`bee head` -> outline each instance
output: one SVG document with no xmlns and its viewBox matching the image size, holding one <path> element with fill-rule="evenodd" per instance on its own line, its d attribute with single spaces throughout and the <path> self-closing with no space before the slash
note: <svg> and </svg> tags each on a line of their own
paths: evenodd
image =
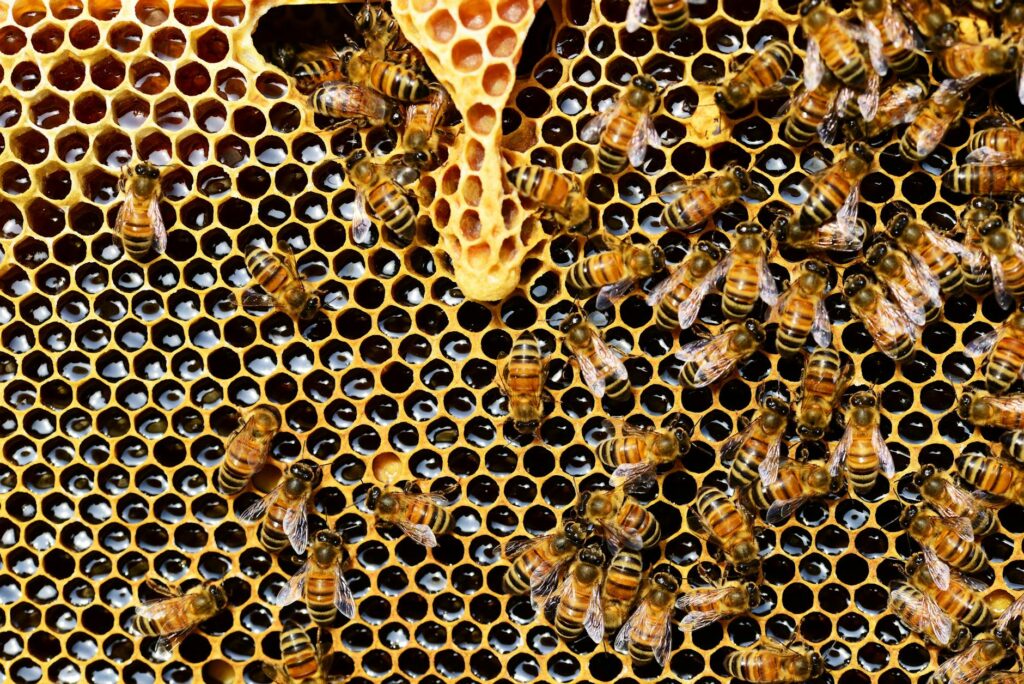
<svg viewBox="0 0 1024 684">
<path fill-rule="evenodd" d="M 893 246 L 888 240 L 877 236 L 875 240 L 867 250 L 865 260 L 868 265 L 875 268 L 890 252 Z"/>
<path fill-rule="evenodd" d="M 275 407 L 263 404 L 254 407 L 251 416 L 254 426 L 259 432 L 264 433 L 277 432 L 280 428 L 281 422 L 279 413 Z"/>
<path fill-rule="evenodd" d="M 706 255 L 710 259 L 716 262 L 720 261 L 722 257 L 722 250 L 715 244 L 706 240 L 697 242 L 696 249 L 700 252 Z"/>
<path fill-rule="evenodd" d="M 887 228 L 888 232 L 895 238 L 900 238 L 903 234 L 912 219 L 907 213 L 901 213 L 894 216 L 888 223 Z"/>
<path fill-rule="evenodd" d="M 320 466 L 312 461 L 307 459 L 303 459 L 296 462 L 290 466 L 289 472 L 292 476 L 310 484 L 314 487 L 318 486 L 322 480 L 322 470 Z"/>
<path fill-rule="evenodd" d="M 603 566 L 605 562 L 606 557 L 600 543 L 591 543 L 581 549 L 578 554 L 579 560 L 592 565 Z"/>
<path fill-rule="evenodd" d="M 584 317 L 579 311 L 575 311 L 566 316 L 560 326 L 560 332 L 566 333 L 573 328 L 584 323 Z"/>
<path fill-rule="evenodd" d="M 354 151 L 345 159 L 344 166 L 345 170 L 349 172 L 360 162 L 367 158 L 368 156 L 365 150 L 360 149 Z"/>
<path fill-rule="evenodd" d="M 374 13 L 369 4 L 365 4 L 356 15 L 354 19 L 355 28 L 361 33 L 365 33 L 373 26 L 374 20 Z"/>
<path fill-rule="evenodd" d="M 1001 626 L 994 629 L 992 633 L 999 645 L 1006 649 L 1010 649 L 1014 646 L 1013 637 L 1011 631 L 1003 626 Z"/>
<path fill-rule="evenodd" d="M 752 609 L 756 608 L 761 602 L 761 594 L 758 585 L 753 582 L 745 582 L 744 588 L 748 598 L 748 607 Z"/>
<path fill-rule="evenodd" d="M 909 528 L 918 515 L 919 511 L 917 506 L 907 506 L 902 512 L 898 520 L 900 527 L 904 529 Z"/>
<path fill-rule="evenodd" d="M 214 605 L 218 611 L 227 607 L 228 603 L 228 597 L 222 586 L 218 584 L 211 584 L 209 587 L 209 594 L 213 601 Z"/>
<path fill-rule="evenodd" d="M 783 243 L 788 242 L 790 235 L 790 231 L 792 227 L 791 217 L 785 216 L 779 216 L 772 222 L 771 231 L 778 242 Z"/>
<path fill-rule="evenodd" d="M 665 269 L 666 263 L 664 250 L 658 246 L 653 246 L 650 251 L 651 264 L 655 273 Z"/>
<path fill-rule="evenodd" d="M 885 4 L 886 0 L 855 0 L 854 4 L 863 12 L 869 16 L 873 16 L 879 13 L 885 9 Z"/>
<path fill-rule="evenodd" d="M 735 109 L 729 102 L 724 91 L 722 90 L 717 90 L 713 96 L 714 101 L 721 110 L 727 113 L 731 113 Z"/>
<path fill-rule="evenodd" d="M 914 475 L 913 481 L 916 486 L 920 487 L 930 478 L 934 476 L 937 472 L 935 466 L 930 464 L 925 466 L 922 470 Z"/>
<path fill-rule="evenodd" d="M 576 521 L 571 521 L 566 524 L 564 530 L 565 538 L 574 546 L 578 548 L 584 545 L 589 533 L 586 527 L 582 524 Z"/>
<path fill-rule="evenodd" d="M 969 389 L 964 391 L 959 400 L 957 410 L 959 417 L 965 420 L 969 419 L 971 415 L 973 405 L 976 398 L 976 392 Z"/>
<path fill-rule="evenodd" d="M 854 297 L 868 286 L 868 280 L 864 275 L 857 273 L 847 275 L 844 281 L 844 292 L 847 297 Z"/>
<path fill-rule="evenodd" d="M 823 4 L 823 0 L 806 0 L 800 7 L 800 15 L 806 17 L 817 8 Z"/>
<path fill-rule="evenodd" d="M 763 401 L 763 405 L 766 410 L 781 416 L 788 416 L 790 412 L 788 405 L 779 397 L 774 395 L 767 395 Z"/>
<path fill-rule="evenodd" d="M 824 435 L 824 428 L 803 424 L 798 424 L 796 430 L 798 435 L 802 441 L 816 441 L 822 439 Z M 821 415 L 816 413 L 816 416 Z"/>
<path fill-rule="evenodd" d="M 872 163 L 874 159 L 874 154 L 869 146 L 863 142 L 857 141 L 851 145 L 850 152 L 859 159 L 868 164 Z"/>
<path fill-rule="evenodd" d="M 140 162 L 133 169 L 134 174 L 140 177 L 151 179 L 158 179 L 160 175 L 159 169 L 153 165 L 147 162 Z"/>
<path fill-rule="evenodd" d="M 966 626 L 959 624 L 951 637 L 947 648 L 953 653 L 958 653 L 964 650 L 971 643 L 972 635 Z"/>
<path fill-rule="evenodd" d="M 748 191 L 753 183 L 747 170 L 737 166 L 733 166 L 731 172 L 742 192 Z"/>
<path fill-rule="evenodd" d="M 318 293 L 313 293 L 308 296 L 302 308 L 299 313 L 300 320 L 307 321 L 314 319 L 322 306 L 322 298 Z"/>
<path fill-rule="evenodd" d="M 973 197 L 970 203 L 970 208 L 989 213 L 995 212 L 998 208 L 998 204 L 990 197 Z M 1024 194 L 1019 194 L 1014 197 L 1013 202 L 1014 206 L 1019 206 L 1024 205 Z"/>
<path fill-rule="evenodd" d="M 979 234 L 986 237 L 995 233 L 1002 229 L 1004 224 L 1001 218 L 996 217 L 989 220 L 982 225 L 979 229 Z"/>
<path fill-rule="evenodd" d="M 804 269 L 809 272 L 817 275 L 826 280 L 828 279 L 828 268 L 825 263 L 817 259 L 808 259 L 803 262 Z"/>
<path fill-rule="evenodd" d="M 691 438 L 690 431 L 684 426 L 678 425 L 673 428 L 672 433 L 678 450 L 680 454 L 688 452 L 691 445 Z"/>
<path fill-rule="evenodd" d="M 872 408 L 877 406 L 877 399 L 873 392 L 867 391 L 862 391 L 854 394 L 850 400 L 850 405 L 855 408 Z"/>
<path fill-rule="evenodd" d="M 366 504 L 368 509 L 372 511 L 375 510 L 383 491 L 380 487 L 374 486 L 369 492 L 366 498 Z"/>
<path fill-rule="evenodd" d="M 1001 13 L 1005 11 L 1009 6 L 1009 0 L 989 0 L 988 7 L 989 10 L 995 13 Z"/>
<path fill-rule="evenodd" d="M 763 233 L 762 227 L 758 223 L 751 221 L 740 223 L 736 228 L 737 235 L 755 235 Z"/>
<path fill-rule="evenodd" d="M 667 572 L 657 572 L 652 579 L 653 584 L 671 593 L 675 593 L 678 592 L 679 586 L 679 581 L 674 576 Z"/>
<path fill-rule="evenodd" d="M 653 77 L 643 74 L 638 74 L 632 77 L 631 83 L 633 87 L 651 93 L 657 93 L 658 89 L 657 81 Z"/>
<path fill-rule="evenodd" d="M 742 577 L 750 577 L 756 575 L 760 569 L 760 560 L 756 557 L 751 560 L 735 563 L 733 565 L 735 571 Z M 747 544 L 745 541 L 743 545 Z"/>
<path fill-rule="evenodd" d="M 521 434 L 527 435 L 531 435 L 535 434 L 537 429 L 539 426 L 539 421 L 535 419 L 527 420 L 517 420 L 513 419 L 512 423 L 515 430 Z"/>
<path fill-rule="evenodd" d="M 815 652 L 810 654 L 808 661 L 809 673 L 808 672 L 809 678 L 813 678 L 821 676 L 824 672 L 824 662 L 821 655 Z"/>
<path fill-rule="evenodd" d="M 589 503 L 592 496 L 592 492 L 588 491 L 582 493 L 576 508 L 577 515 L 584 517 Z"/>
<path fill-rule="evenodd" d="M 957 40 L 959 33 L 959 29 L 956 23 L 952 22 L 947 22 L 938 28 L 935 32 L 930 44 L 932 48 L 939 48 L 948 47 L 954 44 Z"/>
<path fill-rule="evenodd" d="M 342 548 L 342 539 L 339 534 L 331 530 L 324 529 L 317 532 L 315 536 L 315 542 L 328 545 L 337 548 Z"/>
<path fill-rule="evenodd" d="M 916 573 L 919 568 L 925 565 L 925 558 L 923 552 L 915 552 L 906 561 L 904 567 L 904 571 L 907 576 L 910 576 Z"/>
<path fill-rule="evenodd" d="M 766 338 L 764 329 L 761 323 L 755 319 L 746 319 L 743 324 L 745 329 L 758 345 L 763 344 Z"/>
</svg>

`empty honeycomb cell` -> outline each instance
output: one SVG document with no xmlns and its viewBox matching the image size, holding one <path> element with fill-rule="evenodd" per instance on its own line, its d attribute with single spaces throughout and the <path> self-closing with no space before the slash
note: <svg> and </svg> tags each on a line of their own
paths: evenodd
<svg viewBox="0 0 1024 684">
<path fill-rule="evenodd" d="M 182 66 L 179 66 L 175 73 L 174 81 L 177 89 L 183 94 L 187 96 L 197 96 L 209 89 L 211 82 L 211 78 L 208 70 L 201 64 L 197 62 L 193 62 Z"/>
<path fill-rule="evenodd" d="M 246 92 L 246 80 L 242 72 L 234 68 L 222 69 L 217 73 L 216 82 L 216 89 L 217 93 L 221 98 L 231 102 L 237 101 L 245 96 Z"/>
<path fill-rule="evenodd" d="M 148 26 L 157 26 L 165 22 L 169 17 L 169 8 L 166 0 L 140 0 L 135 6 L 135 15 L 139 21 Z"/>
<path fill-rule="evenodd" d="M 448 11 L 442 9 L 434 12 L 427 21 L 427 30 L 432 38 L 440 43 L 445 43 L 449 42 L 456 32 L 456 26 L 455 21 Z"/>
<path fill-rule="evenodd" d="M 126 94 L 117 97 L 114 101 L 112 107 L 112 115 L 122 129 L 136 129 L 142 126 L 150 115 L 150 102 L 136 95 Z"/>
<path fill-rule="evenodd" d="M 271 72 L 263 72 L 257 79 L 256 84 L 257 90 L 265 97 L 269 99 L 279 99 L 285 96 L 288 92 L 289 85 L 287 81 L 278 74 Z"/>
<path fill-rule="evenodd" d="M 227 56 L 229 47 L 228 40 L 224 33 L 217 29 L 211 28 L 200 35 L 196 41 L 196 48 L 198 56 L 203 60 L 207 62 L 220 62 Z"/>
<path fill-rule="evenodd" d="M 95 86 L 104 91 L 114 91 L 124 78 L 126 73 L 126 65 L 116 57 L 109 55 L 90 64 L 90 79 Z"/>
<path fill-rule="evenodd" d="M 33 123 L 41 128 L 48 129 L 60 127 L 68 121 L 70 114 L 70 105 L 68 101 L 59 95 L 50 93 L 36 100 L 30 107 L 30 118 Z"/>
<path fill-rule="evenodd" d="M 80 50 L 87 50 L 97 45 L 100 39 L 100 32 L 96 24 L 91 21 L 86 20 L 78 22 L 71 27 L 68 32 L 68 38 L 72 46 Z M 0 52 L 4 49 L 3 44 L 0 42 Z"/>
<path fill-rule="evenodd" d="M 41 78 L 38 66 L 30 62 L 22 62 L 15 67 L 11 72 L 10 80 L 12 85 L 17 89 L 23 91 L 30 91 L 34 89 L 39 85 Z"/>
<path fill-rule="evenodd" d="M 129 72 L 130 81 L 133 87 L 140 92 L 147 95 L 154 95 L 163 92 L 170 83 L 170 73 L 166 66 L 154 59 L 146 58 L 135 62 L 131 66 Z"/>
<path fill-rule="evenodd" d="M 215 0 L 213 4 L 212 13 L 213 18 L 216 24 L 228 27 L 237 27 L 245 16 L 246 6 L 242 0 Z"/>
<path fill-rule="evenodd" d="M 174 0 L 174 7 L 173 11 L 174 17 L 181 24 L 187 26 L 195 26 L 204 22 L 209 14 L 209 10 L 208 3 L 204 0 Z"/>
<path fill-rule="evenodd" d="M 56 25 L 48 24 L 34 31 L 32 35 L 31 41 L 34 51 L 45 54 L 55 52 L 62 44 L 64 40 L 64 33 L 63 29 Z"/>
</svg>

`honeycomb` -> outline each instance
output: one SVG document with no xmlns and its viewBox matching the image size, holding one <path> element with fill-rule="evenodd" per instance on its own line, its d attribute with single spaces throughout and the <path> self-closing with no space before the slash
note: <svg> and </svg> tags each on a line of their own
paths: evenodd
<svg viewBox="0 0 1024 684">
<path fill-rule="evenodd" d="M 281 620 L 306 621 L 300 604 L 277 609 L 272 598 L 302 562 L 290 551 L 269 555 L 237 514 L 276 483 L 285 465 L 305 455 L 325 465 L 310 528 L 341 530 L 354 561 L 348 575 L 358 614 L 330 629 L 336 672 L 353 682 L 722 680 L 724 653 L 795 633 L 824 654 L 828 681 L 903 684 L 935 667 L 939 654 L 886 612 L 887 589 L 912 547 L 895 523 L 902 503 L 918 499 L 909 478 L 926 463 L 949 472 L 956 454 L 993 437 L 961 421 L 953 410 L 958 388 L 980 376 L 962 346 L 1007 317 L 991 297 L 951 296 L 940 319 L 926 328 L 913 358 L 898 365 L 879 352 L 838 293 L 827 299 L 838 345 L 855 362 L 855 386 L 876 388 L 898 473 L 866 497 L 810 502 L 785 524 L 760 530 L 766 600 L 754 613 L 686 635 L 673 626 L 673 652 L 665 669 L 636 668 L 607 645 L 562 642 L 528 598 L 503 595 L 501 548 L 511 537 L 554 529 L 580 491 L 608 481 L 594 454 L 603 411 L 558 349 L 558 324 L 574 303 L 561 287 L 564 270 L 584 254 L 580 237 L 549 234 L 499 181 L 502 156 L 582 174 L 594 164 L 594 149 L 578 140 L 578 129 L 640 69 L 667 88 L 655 122 L 662 141 L 638 170 L 587 177 L 586 192 L 602 230 L 655 240 L 676 263 L 687 249 L 687 237 L 660 231 L 657 191 L 672 180 L 736 164 L 751 168 L 776 202 L 797 202 L 817 145 L 796 151 L 777 138 L 783 99 L 765 100 L 735 120 L 720 122 L 710 94 L 736 58 L 779 38 L 803 44 L 794 0 L 692 2 L 693 22 L 681 32 L 625 31 L 625 0 L 549 2 L 395 0 L 395 15 L 455 97 L 465 128 L 446 165 L 422 183 L 437 190 L 419 241 L 405 251 L 351 245 L 347 236 L 354 198 L 339 159 L 360 145 L 382 155 L 395 147 L 394 131 L 323 130 L 287 78 L 264 60 L 251 37 L 261 19 L 287 37 L 344 31 L 347 13 L 280 0 L 20 0 L 0 3 L 0 424 L 3 515 L 0 519 L 0 671 L 13 682 L 263 682 L 259 660 L 278 661 Z M 671 560 L 691 579 L 710 552 L 683 520 L 699 486 L 727 484 L 715 452 L 753 410 L 755 393 L 766 382 L 795 391 L 801 363 L 776 355 L 771 341 L 719 387 L 679 393 L 674 338 L 654 326 L 651 310 L 637 293 L 594 317 L 607 339 L 626 349 L 636 402 L 604 410 L 658 426 L 680 413 L 694 425 L 694 447 L 641 498 L 662 524 L 662 542 L 644 553 L 646 566 Z M 950 226 L 961 202 L 936 182 L 991 105 L 1024 117 L 1010 89 L 988 80 L 973 90 L 966 115 L 921 166 L 907 162 L 889 138 L 862 187 L 862 217 L 883 222 L 902 200 L 935 225 Z M 190 635 L 169 660 L 127 631 L 146 576 L 172 581 L 223 578 L 234 605 Z M 451 508 L 454 532 L 430 550 L 375 526 L 364 496 L 382 475 L 462 485 Z M 292 248 L 301 273 L 328 293 L 329 307 L 311 322 L 238 309 L 235 294 L 250 283 L 242 253 L 253 244 Z M 170 231 L 167 254 L 143 264 L 127 258 L 109 231 L 118 206 L 118 169 L 135 156 L 166 167 L 162 213 Z M 534 329 L 552 360 L 548 386 L 557 400 L 535 443 L 508 431 L 495 374 L 523 329 Z M 253 488 L 233 499 L 217 494 L 211 479 L 238 416 L 260 402 L 279 406 L 286 424 Z M 992 564 L 987 597 L 1004 602 L 1024 588 L 1023 515 L 1011 505 L 983 545 Z M 717 215 L 715 240 L 748 216 L 748 205 L 736 204 Z M 799 257 L 782 249 L 771 265 L 776 278 L 788 277 Z M 711 296 L 700 314 L 706 325 L 722 322 L 719 297 Z M 474 291 L 465 270 L 490 274 Z"/>
</svg>

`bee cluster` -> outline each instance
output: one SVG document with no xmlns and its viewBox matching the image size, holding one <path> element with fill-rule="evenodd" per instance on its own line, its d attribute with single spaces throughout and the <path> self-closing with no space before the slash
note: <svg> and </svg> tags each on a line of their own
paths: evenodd
<svg viewBox="0 0 1024 684">
<path fill-rule="evenodd" d="M 518 83 L 502 116 L 504 188 L 544 221 L 519 292 L 494 305 L 465 300 L 431 218 L 465 133 L 451 96 L 382 5 L 294 10 L 299 31 L 279 29 L 272 11 L 261 73 L 237 57 L 264 6 L 301 3 L 227 0 L 22 0 L 0 7 L 0 114 L 0 382 L 1 490 L 9 517 L 0 521 L 0 667 L 12 681 L 348 681 L 736 679 L 753 682 L 864 681 L 903 684 L 911 671 L 941 682 L 1021 682 L 1019 630 L 1024 492 L 1024 312 L 1024 219 L 1020 81 L 1024 4 L 994 1 L 878 0 L 700 4 L 671 0 L 552 3 L 527 42 Z M 466 0 L 447 19 L 513 18 L 521 3 Z M 414 0 L 415 11 L 444 15 L 432 0 Z M 43 57 L 38 66 L 22 59 L 28 44 Z"/>
</svg>

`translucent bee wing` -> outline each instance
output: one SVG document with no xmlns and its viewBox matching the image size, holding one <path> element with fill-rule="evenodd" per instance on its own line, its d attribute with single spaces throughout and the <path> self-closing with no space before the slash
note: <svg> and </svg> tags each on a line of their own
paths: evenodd
<svg viewBox="0 0 1024 684">
<path fill-rule="evenodd" d="M 977 507 L 977 501 L 967 492 L 958 486 L 947 481 L 944 484 L 948 497 L 952 502 L 956 509 L 950 507 L 944 504 L 940 503 L 933 504 L 929 502 L 943 517 L 955 517 L 957 510 L 975 511 Z"/>
<path fill-rule="evenodd" d="M 1008 606 L 1000 616 L 998 620 L 995 624 L 995 627 L 1005 629 L 1014 618 L 1024 614 L 1024 593 L 1022 593 Z"/>
<path fill-rule="evenodd" d="M 870 61 L 876 76 L 884 76 L 888 71 L 888 66 L 883 52 L 884 46 L 883 38 L 877 27 L 868 21 L 862 28 L 855 29 L 858 38 L 866 44 Z"/>
<path fill-rule="evenodd" d="M 577 360 L 581 374 L 585 383 L 595 396 L 600 399 L 604 396 L 606 387 L 605 381 L 589 358 L 582 355 L 577 355 Z"/>
<path fill-rule="evenodd" d="M 353 241 L 359 244 L 363 244 L 367 243 L 370 237 L 370 229 L 372 224 L 369 218 L 366 205 L 366 198 L 364 193 L 360 191 L 356 195 L 353 212 L 352 227 L 352 235 Z"/>
<path fill-rule="evenodd" d="M 823 348 L 827 348 L 831 345 L 832 339 L 832 328 L 823 296 L 817 302 L 815 308 L 815 316 L 812 325 L 811 334 L 818 346 Z"/>
<path fill-rule="evenodd" d="M 1024 105 L 1024 62 L 1018 67 L 1017 80 L 1017 92 L 1019 101 Z"/>
<path fill-rule="evenodd" d="M 841 116 L 842 109 L 838 103 L 838 92 L 830 104 L 822 120 L 817 127 L 817 132 L 822 144 L 830 145 L 834 143 L 840 128 Z M 842 90 L 849 92 L 847 88 Z"/>
<path fill-rule="evenodd" d="M 649 114 L 644 114 L 639 119 L 633 134 L 630 139 L 627 149 L 628 157 L 631 164 L 635 167 L 641 166 L 646 156 L 648 144 L 652 136 L 649 129 L 653 127 Z M 654 136 L 657 140 L 656 132 Z"/>
<path fill-rule="evenodd" d="M 145 602 L 135 608 L 135 617 L 155 621 L 163 621 L 169 618 L 177 615 L 187 610 L 188 604 L 192 602 L 192 597 L 185 595 L 161 598 Z"/>
<path fill-rule="evenodd" d="M 936 247 L 943 251 L 955 254 L 960 257 L 964 256 L 968 250 L 961 243 L 954 239 L 933 230 L 928 230 L 926 233 L 927 239 L 931 241 Z"/>
<path fill-rule="evenodd" d="M 925 325 L 926 321 L 926 316 L 924 305 L 901 283 L 894 281 L 889 281 L 888 286 L 890 292 L 906 318 L 916 325 L 921 326 Z"/>
<path fill-rule="evenodd" d="M 852 425 L 848 424 L 843 436 L 830 457 L 827 466 L 832 477 L 838 476 L 845 460 L 852 442 L 853 432 Z"/>
<path fill-rule="evenodd" d="M 691 291 L 690 295 L 678 307 L 677 316 L 681 331 L 689 329 L 695 321 L 701 306 L 714 284 L 724 272 L 722 262 L 714 269 Z"/>
<path fill-rule="evenodd" d="M 884 439 L 880 429 L 877 425 L 872 432 L 872 445 L 878 455 L 881 471 L 887 478 L 892 479 L 895 474 L 895 467 L 891 452 Z"/>
<path fill-rule="evenodd" d="M 951 517 L 943 518 L 946 524 L 964 541 L 973 542 L 975 538 L 970 520 L 965 517 L 959 516 L 957 517 Z"/>
<path fill-rule="evenodd" d="M 712 384 L 730 372 L 736 366 L 736 360 L 725 355 L 723 349 L 723 353 L 714 354 L 711 359 L 701 366 L 695 377 L 697 387 L 703 387 Z"/>
<path fill-rule="evenodd" d="M 300 555 L 306 550 L 308 543 L 307 495 L 303 497 L 286 511 L 283 522 L 283 528 L 295 552 Z"/>
<path fill-rule="evenodd" d="M 541 603 L 540 599 L 551 594 L 558 585 L 560 578 L 562 568 L 566 565 L 568 561 L 560 561 L 555 563 L 547 564 L 537 568 L 531 575 L 530 581 L 531 587 L 531 595 L 534 601 L 539 604 Z"/>
<path fill-rule="evenodd" d="M 816 40 L 808 38 L 804 63 L 805 65 L 803 77 L 805 88 L 809 91 L 813 91 L 817 89 L 823 79 L 825 71 L 825 66 L 822 60 L 820 52 L 820 48 Z"/>
<path fill-rule="evenodd" d="M 175 632 L 163 635 L 158 638 L 154 647 L 154 655 L 161 659 L 172 657 L 174 648 L 187 636 L 195 629 L 195 624 L 185 629 Z"/>
<path fill-rule="evenodd" d="M 923 551 L 926 566 L 933 579 L 934 583 L 939 589 L 948 590 L 950 585 L 950 569 L 936 554 L 932 547 L 924 546 Z"/>
<path fill-rule="evenodd" d="M 341 564 L 339 563 L 336 568 L 335 583 L 335 588 L 333 600 L 335 606 L 338 612 L 348 618 L 351 618 L 355 612 L 355 603 L 353 595 L 349 586 L 344 578 Z"/>
<path fill-rule="evenodd" d="M 584 629 L 588 635 L 594 642 L 598 644 L 602 643 L 604 639 L 605 625 L 604 612 L 602 607 L 600 583 L 592 587 L 590 599 L 583 623 Z"/>
<path fill-rule="evenodd" d="M 685 193 L 691 190 L 698 188 L 706 179 L 696 181 L 676 181 L 666 186 L 658 193 L 661 200 L 667 203 L 672 202 Z"/>
<path fill-rule="evenodd" d="M 277 302 L 272 295 L 267 293 L 258 291 L 250 288 L 243 292 L 241 303 L 244 308 L 259 308 L 274 309 L 278 308 Z"/>
<path fill-rule="evenodd" d="M 283 489 L 283 482 L 274 488 L 263 497 L 240 513 L 238 517 L 241 520 L 249 523 L 257 521 L 263 518 L 270 505 L 277 497 Z"/>
<path fill-rule="evenodd" d="M 781 446 L 782 434 L 775 437 L 769 447 L 765 459 L 759 464 L 758 469 L 761 481 L 766 487 L 774 483 L 778 476 L 781 450 Z"/>
<path fill-rule="evenodd" d="M 303 599 L 306 582 L 310 567 L 310 561 L 307 560 L 299 570 L 280 591 L 275 600 L 275 605 L 282 607 Z"/>
<path fill-rule="evenodd" d="M 779 500 L 774 501 L 769 507 L 766 512 L 766 522 L 770 525 L 779 525 L 785 522 L 809 497 L 805 496 L 800 496 L 791 499 Z"/>
<path fill-rule="evenodd" d="M 902 601 L 913 612 L 921 616 L 926 626 L 942 645 L 948 645 L 952 635 L 953 624 L 951 618 L 943 612 L 939 606 L 926 595 L 907 585 L 902 585 L 891 591 L 890 596 L 890 606 L 895 601 Z"/>
<path fill-rule="evenodd" d="M 863 246 L 865 232 L 860 225 L 855 216 L 851 217 L 841 217 L 837 215 L 836 219 L 821 226 L 817 229 L 815 245 L 820 249 L 841 252 L 852 252 L 859 251 Z"/>
<path fill-rule="evenodd" d="M 616 467 L 610 478 L 610 482 L 614 486 L 624 485 L 647 476 L 653 475 L 656 469 L 654 465 L 648 461 L 641 461 L 643 462 L 628 464 L 622 464 Z"/>
<path fill-rule="evenodd" d="M 610 374 L 617 379 L 622 380 L 628 380 L 629 377 L 628 372 L 622 360 L 602 338 L 595 336 L 593 340 L 593 344 L 596 355 L 602 363 L 610 369 Z"/>
<path fill-rule="evenodd" d="M 118 211 L 118 212 L 114 225 L 114 233 L 120 237 L 123 237 L 123 228 L 131 216 L 131 210 L 132 198 L 130 193 L 125 199 Z"/>
<path fill-rule="evenodd" d="M 762 300 L 769 306 L 775 306 L 779 297 L 778 289 L 774 279 L 768 266 L 768 262 L 766 257 L 762 256 L 758 265 L 759 293 Z"/>
<path fill-rule="evenodd" d="M 1002 331 L 1002 328 L 997 328 L 976 338 L 965 346 L 965 352 L 968 357 L 973 358 L 979 358 L 984 356 L 992 350 L 996 344 Z"/>
<path fill-rule="evenodd" d="M 757 202 L 761 202 L 765 201 L 771 197 L 771 193 L 772 192 L 756 181 L 751 183 L 749 188 L 742 197 L 746 200 L 751 200 Z"/>
<path fill-rule="evenodd" d="M 658 664 L 663 667 L 671 649 L 671 632 L 670 628 L 671 616 L 669 612 L 662 618 L 661 623 L 658 627 L 660 631 L 654 651 L 655 659 Z"/>
<path fill-rule="evenodd" d="M 511 540 L 506 543 L 504 554 L 506 560 L 512 561 L 530 548 L 543 542 L 554 535 L 543 535 L 545 536 Z"/>
<path fill-rule="evenodd" d="M 686 264 L 684 263 L 678 266 L 649 293 L 644 301 L 651 307 L 656 307 L 665 296 L 686 279 L 687 271 Z"/>
<path fill-rule="evenodd" d="M 167 245 L 167 231 L 159 207 L 159 202 L 155 197 L 149 204 L 147 208 L 147 214 L 153 230 L 153 249 L 159 254 L 165 253 Z"/>
<path fill-rule="evenodd" d="M 878 110 L 879 98 L 880 77 L 876 72 L 870 71 L 868 78 L 868 84 L 864 92 L 857 96 L 858 107 L 864 120 L 871 121 L 875 118 Z"/>
<path fill-rule="evenodd" d="M 920 326 L 905 316 L 901 309 L 884 297 L 879 303 L 877 315 L 877 319 L 864 319 L 865 325 L 876 339 L 879 331 L 887 329 L 902 329 L 911 337 L 915 339 L 919 336 Z M 892 351 L 887 349 L 882 349 L 886 354 L 892 356 Z"/>
<path fill-rule="evenodd" d="M 399 521 L 397 524 L 408 537 L 425 547 L 432 548 L 437 546 L 437 540 L 434 531 L 426 525 L 422 524 L 416 524 L 405 521 Z"/>
<path fill-rule="evenodd" d="M 628 293 L 633 288 L 634 282 L 632 278 L 626 278 L 626 279 L 604 286 L 599 291 L 596 300 L 595 305 L 598 310 L 605 310 L 611 307 L 615 301 L 620 299 Z"/>
<path fill-rule="evenodd" d="M 997 302 L 1003 309 L 1008 310 L 1013 309 L 1013 299 L 1007 289 L 1005 275 L 1001 262 L 995 254 L 990 256 L 990 266 L 993 278 L 993 284 Z"/>
<path fill-rule="evenodd" d="M 648 14 L 647 8 L 648 4 L 647 0 L 630 0 L 626 15 L 626 28 L 627 32 L 632 33 L 639 29 L 647 18 Z"/>
<path fill-rule="evenodd" d="M 646 622 L 648 611 L 646 600 L 641 602 L 620 629 L 613 643 L 613 648 L 620 653 L 625 653 L 632 639 L 632 633 L 638 626 Z"/>
<path fill-rule="evenodd" d="M 676 608 L 681 610 L 688 611 L 695 606 L 699 605 L 716 604 L 726 597 L 729 592 L 733 591 L 733 587 L 729 586 L 720 586 L 722 587 L 703 588 L 696 590 L 678 597 L 675 603 Z M 684 627 L 683 631 L 692 631 Z"/>
<path fill-rule="evenodd" d="M 890 44 L 897 48 L 905 50 L 911 50 L 915 48 L 915 43 L 913 34 L 900 14 L 890 4 L 882 18 L 882 26 L 884 33 L 888 36 Z"/>
<path fill-rule="evenodd" d="M 965 162 L 974 164 L 989 165 L 998 165 L 1011 164 L 1019 160 L 1010 154 L 987 146 L 982 146 L 971 151 L 965 158 Z"/>
<path fill-rule="evenodd" d="M 977 652 L 982 645 L 976 638 L 967 649 L 956 655 L 943 661 L 933 672 L 929 681 L 942 682 L 955 682 L 959 683 L 976 682 L 982 677 L 988 668 L 986 660 L 979 661 Z M 979 663 L 986 662 L 985 666 Z"/>
<path fill-rule="evenodd" d="M 179 586 L 169 584 L 160 578 L 147 578 L 145 583 L 148 588 L 159 596 L 166 598 L 176 598 L 184 595 Z M 152 603 L 156 601 L 148 601 L 143 604 Z"/>
<path fill-rule="evenodd" d="M 755 427 L 757 420 L 755 417 L 741 432 L 733 435 L 724 442 L 720 449 L 720 458 L 722 462 L 726 462 L 731 461 L 737 449 L 749 438 Z"/>
<path fill-rule="evenodd" d="M 579 137 L 583 142 L 592 143 L 597 142 L 601 133 L 618 111 L 620 105 L 618 99 L 616 102 L 606 110 L 595 115 L 580 131 Z"/>
<path fill-rule="evenodd" d="M 708 346 L 714 342 L 717 338 L 712 337 L 708 338 L 701 338 L 685 344 L 675 353 L 675 357 L 679 360 L 684 361 L 689 361 L 693 360 Z"/>
</svg>

